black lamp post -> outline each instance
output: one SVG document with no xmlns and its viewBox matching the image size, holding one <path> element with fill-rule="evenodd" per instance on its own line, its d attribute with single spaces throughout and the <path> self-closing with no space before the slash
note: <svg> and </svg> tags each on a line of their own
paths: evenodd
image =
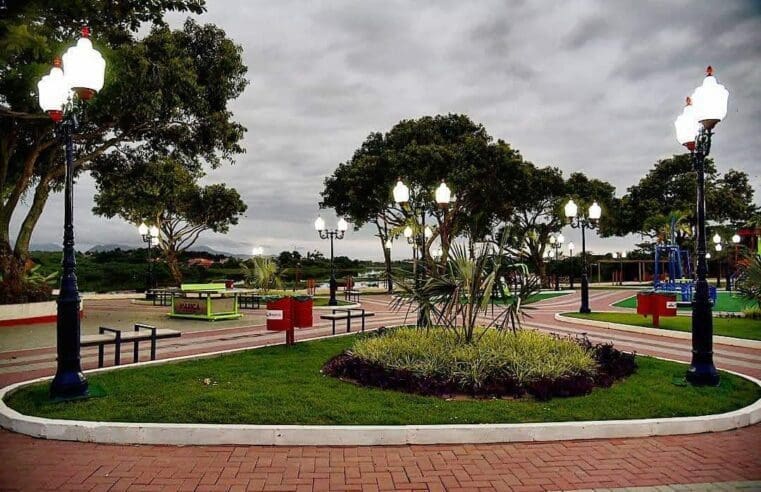
<svg viewBox="0 0 761 492">
<path fill-rule="evenodd" d="M 409 224 L 404 230 L 404 235 L 408 243 L 413 246 L 413 273 L 416 292 L 422 286 L 424 274 L 418 260 L 426 260 L 427 241 L 433 236 L 433 231 L 425 224 L 427 212 L 425 191 L 419 190 L 410 195 L 410 189 L 402 182 L 400 178 L 393 189 L 394 200 L 402 209 L 407 208 L 414 219 L 414 229 Z M 435 192 L 435 200 L 439 208 L 446 209 L 450 204 L 452 198 L 451 191 L 443 180 Z M 428 313 L 423 309 L 419 307 L 416 325 L 420 327 L 428 325 Z M 419 214 L 421 223 L 416 222 Z"/>
<path fill-rule="evenodd" d="M 712 321 L 712 310 L 707 279 L 707 265 L 705 190 L 705 158 L 709 155 L 713 130 L 716 124 L 726 116 L 728 97 L 728 92 L 713 76 L 713 69 L 709 66 L 703 84 L 694 91 L 691 97 L 687 97 L 687 103 L 682 113 L 675 122 L 677 140 L 690 150 L 697 179 L 696 221 L 697 271 L 697 279 L 695 285 L 695 293 L 692 300 L 692 361 L 686 376 L 687 381 L 695 385 L 719 385 L 719 376 L 713 362 L 712 341 L 713 332 Z"/>
<path fill-rule="evenodd" d="M 337 304 L 336 294 L 337 286 L 337 281 L 335 276 L 334 257 L 334 239 L 339 240 L 343 239 L 345 232 L 348 228 L 348 224 L 345 219 L 341 218 L 337 224 L 337 228 L 332 230 L 326 229 L 324 220 L 319 216 L 315 221 L 314 225 L 321 239 L 330 239 L 330 261 L 331 275 L 329 283 L 330 293 L 329 306 L 336 306 Z"/>
<path fill-rule="evenodd" d="M 146 243 L 147 253 L 147 258 L 149 266 L 148 275 L 146 281 L 146 298 L 149 299 L 153 298 L 153 293 L 150 291 L 156 287 L 155 282 L 153 261 L 152 260 L 152 248 L 157 242 L 159 235 L 159 229 L 155 226 L 148 227 L 145 223 L 141 223 L 138 227 L 138 231 L 141 236 L 143 242 Z"/>
<path fill-rule="evenodd" d="M 391 267 L 391 262 L 389 261 L 386 266 L 387 293 L 392 294 L 393 292 L 393 283 Z M 388 252 L 388 256 L 390 261 L 391 255 L 392 245 L 392 241 L 390 238 L 385 241 L 384 247 Z"/>
<path fill-rule="evenodd" d="M 586 229 L 592 229 L 596 228 L 602 212 L 600 207 L 596 201 L 589 207 L 587 215 L 578 215 L 578 208 L 573 200 L 569 200 L 564 209 L 567 220 L 571 227 L 581 229 L 582 243 L 582 267 L 581 290 L 581 300 L 580 313 L 590 313 L 589 300 L 588 267 L 586 255 L 586 244 L 585 233 Z"/>
<path fill-rule="evenodd" d="M 105 62 L 100 53 L 93 49 L 88 28 L 84 27 L 76 46 L 68 49 L 62 60 L 56 59 L 50 73 L 42 78 L 38 84 L 39 102 L 41 109 L 47 112 L 57 125 L 56 133 L 65 146 L 65 193 L 62 274 L 57 305 L 57 370 L 50 387 L 50 397 L 56 400 L 65 400 L 89 396 L 88 383 L 81 370 L 80 349 L 80 333 L 81 329 L 79 313 L 80 298 L 77 286 L 73 220 L 73 202 L 74 152 L 72 135 L 78 130 L 78 121 L 73 111 L 74 103 L 70 94 L 73 90 L 80 101 L 88 101 L 104 84 Z"/>
<path fill-rule="evenodd" d="M 556 235 L 551 235 L 549 238 L 549 244 L 552 249 L 553 255 L 552 255 L 557 267 L 557 263 L 562 255 L 562 245 L 565 238 L 561 233 Z M 554 278 L 554 287 L 556 291 L 560 291 L 559 284 L 559 275 L 556 268 Z"/>
</svg>

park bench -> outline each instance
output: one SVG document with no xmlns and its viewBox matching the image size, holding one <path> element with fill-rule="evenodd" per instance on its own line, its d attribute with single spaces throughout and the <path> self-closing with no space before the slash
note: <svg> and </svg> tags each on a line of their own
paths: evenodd
<svg viewBox="0 0 761 492">
<path fill-rule="evenodd" d="M 163 306 L 170 306 L 172 303 L 172 298 L 179 294 L 175 290 L 162 289 L 152 289 L 148 291 L 151 297 L 154 306 L 158 305 Z"/>
<path fill-rule="evenodd" d="M 169 329 L 161 329 L 150 325 L 140 324 L 134 324 L 134 331 L 126 331 L 105 327 L 100 327 L 98 335 L 85 335 L 81 336 L 80 345 L 83 347 L 98 346 L 98 367 L 101 368 L 104 364 L 104 357 L 105 345 L 115 345 L 115 354 L 114 365 L 120 365 L 122 343 L 133 343 L 133 362 L 137 362 L 139 358 L 139 343 L 142 341 L 150 341 L 151 345 L 150 352 L 150 360 L 156 360 L 156 350 L 157 340 L 162 339 L 180 337 L 182 332 Z"/>
<path fill-rule="evenodd" d="M 331 314 L 325 314 L 320 316 L 321 319 L 332 320 L 332 333 L 336 334 L 336 320 L 347 320 L 346 329 L 347 333 L 351 331 L 351 319 L 361 318 L 362 322 L 361 327 L 361 331 L 365 331 L 365 319 L 368 317 L 374 316 L 374 312 L 369 312 L 362 308 L 334 308 Z"/>
<path fill-rule="evenodd" d="M 256 294 L 242 294 L 238 296 L 238 305 L 239 309 L 260 309 L 262 300 L 264 300 L 264 296 Z"/>
<path fill-rule="evenodd" d="M 349 290 L 345 290 L 344 293 L 344 298 L 346 301 L 350 301 L 359 302 L 360 300 L 360 296 L 361 292 L 358 290 L 351 289 Z"/>
</svg>

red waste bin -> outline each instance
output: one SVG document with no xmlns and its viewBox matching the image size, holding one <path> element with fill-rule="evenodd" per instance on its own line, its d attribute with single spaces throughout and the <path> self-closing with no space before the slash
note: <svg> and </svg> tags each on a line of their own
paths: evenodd
<svg viewBox="0 0 761 492">
<path fill-rule="evenodd" d="M 283 297 L 281 298 L 267 301 L 266 326 L 267 330 L 276 331 L 280 331 L 293 329 L 294 325 L 293 312 L 293 297 Z"/>
<path fill-rule="evenodd" d="M 313 299 L 309 296 L 296 296 L 294 299 L 294 327 L 307 328 L 313 326 Z"/>
<path fill-rule="evenodd" d="M 224 281 L 226 290 L 227 289 L 233 289 L 234 287 L 234 282 L 236 281 L 232 280 L 229 279 Z"/>
<path fill-rule="evenodd" d="M 652 314 L 652 292 L 637 292 L 636 302 L 637 314 L 646 315 Z"/>
</svg>

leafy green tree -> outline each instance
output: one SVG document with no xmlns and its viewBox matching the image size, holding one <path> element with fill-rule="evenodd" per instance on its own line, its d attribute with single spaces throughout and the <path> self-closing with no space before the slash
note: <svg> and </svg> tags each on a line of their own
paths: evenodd
<svg viewBox="0 0 761 492">
<path fill-rule="evenodd" d="M 452 239 L 474 222 L 465 219 L 479 213 L 484 215 L 481 231 L 469 231 L 477 235 L 484 235 L 496 215 L 511 199 L 511 195 L 518 192 L 515 177 L 520 171 L 521 155 L 503 141 L 494 142 L 483 126 L 472 121 L 466 115 L 448 114 L 401 121 L 386 133 L 374 132 L 369 135 L 349 161 L 343 163 L 326 179 L 320 207 L 332 208 L 340 215 L 347 216 L 357 228 L 369 223 L 375 225 L 380 244 L 384 252 L 386 264 L 390 265 L 390 255 L 384 246 L 388 239 L 398 236 L 401 229 L 421 219 L 421 214 L 393 203 L 392 190 L 399 176 L 412 189 L 422 190 L 423 196 L 418 197 L 418 204 L 433 227 L 434 233 L 425 249 L 425 257 L 430 260 L 429 247 L 440 236 L 445 256 Z M 443 179 L 457 197 L 447 210 L 439 208 L 434 201 L 434 191 Z"/>
<path fill-rule="evenodd" d="M 662 223 L 651 218 L 658 216 L 667 217 L 673 212 L 683 211 L 687 214 L 683 222 L 695 227 L 696 176 L 692 168 L 692 161 L 689 154 L 680 154 L 667 159 L 659 160 L 655 165 L 636 185 L 629 187 L 626 194 L 622 197 L 621 212 L 617 227 L 617 234 L 637 233 L 652 238 L 657 238 L 661 231 Z M 741 171 L 731 170 L 722 175 L 718 173 L 712 159 L 706 159 L 706 206 L 708 219 L 717 222 L 727 222 L 737 225 L 747 222 L 758 208 L 753 203 L 753 189 L 749 182 L 747 174 Z M 676 236 L 680 245 L 687 236 L 686 228 Z"/>
<path fill-rule="evenodd" d="M 175 283 L 179 285 L 183 279 L 179 263 L 179 255 L 194 244 L 202 232 L 209 230 L 219 233 L 227 232 L 230 226 L 237 224 L 239 218 L 247 208 L 236 190 L 221 184 L 201 186 L 196 183 L 201 173 L 192 173 L 178 161 L 169 158 L 142 162 L 129 159 L 111 159 L 119 167 L 106 173 L 95 171 L 97 186 L 94 213 L 108 217 L 119 216 L 128 221 L 137 224 L 144 221 L 158 226 L 160 230 L 159 245 L 164 255 Z"/>
<path fill-rule="evenodd" d="M 199 25 L 189 19 L 180 30 L 170 30 L 162 20 L 168 11 L 203 13 L 205 8 L 203 0 L 159 0 L 148 2 L 113 2 L 106 0 L 84 0 L 73 2 L 29 0 L 24 2 L 10 2 L 0 21 L 0 267 L 7 278 L 19 278 L 26 258 L 32 233 L 51 193 L 61 191 L 64 171 L 62 149 L 53 133 L 53 123 L 37 106 L 36 84 L 49 70 L 54 57 L 59 56 L 76 40 L 84 18 L 93 32 L 92 40 L 106 60 L 106 78 L 104 88 L 87 106 L 76 139 L 75 173 L 79 174 L 99 167 L 101 176 L 107 175 L 115 154 L 129 155 L 140 152 L 142 161 L 157 155 L 170 156 L 195 173 L 204 165 L 215 167 L 243 151 L 239 144 L 245 129 L 233 120 L 226 103 L 241 94 L 247 83 L 240 48 L 213 25 Z M 24 196 L 29 197 L 29 207 L 12 248 L 10 234 L 11 219 Z M 152 27 L 145 38 L 137 39 L 138 28 L 146 24 Z"/>
</svg>

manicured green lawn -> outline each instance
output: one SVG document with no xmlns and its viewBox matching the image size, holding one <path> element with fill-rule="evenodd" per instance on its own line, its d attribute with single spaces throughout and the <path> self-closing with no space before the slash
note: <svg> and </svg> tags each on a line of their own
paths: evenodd
<svg viewBox="0 0 761 492">
<path fill-rule="evenodd" d="M 721 318 L 713 317 L 713 330 L 716 335 L 757 340 L 761 340 L 761 320 L 757 320 L 741 318 Z M 646 317 L 632 313 L 592 313 L 588 314 L 572 313 L 563 313 L 565 316 L 646 327 L 652 327 L 652 317 Z M 678 316 L 674 317 L 660 317 L 660 329 L 673 330 L 691 332 L 691 324 L 692 318 L 688 316 Z"/>
<path fill-rule="evenodd" d="M 313 306 L 328 306 L 329 297 L 314 297 L 313 300 Z M 348 302 L 341 299 L 337 299 L 338 305 L 338 306 L 342 306 L 354 304 L 353 302 Z"/>
<path fill-rule="evenodd" d="M 325 361 L 351 345 L 354 335 L 298 344 L 294 347 L 275 346 L 208 359 L 142 367 L 90 375 L 90 383 L 104 390 L 107 396 L 71 403 L 52 404 L 48 400 L 48 383 L 23 389 L 9 397 L 8 405 L 24 414 L 57 418 L 107 421 L 256 424 L 428 424 L 563 421 L 598 419 L 623 419 L 682 416 L 725 412 L 745 406 L 761 397 L 760 389 L 743 378 L 723 373 L 720 386 L 696 388 L 681 384 L 686 365 L 638 356 L 639 369 L 636 374 L 608 389 L 598 389 L 588 396 L 554 399 L 548 402 L 539 402 L 532 399 L 510 400 L 445 400 L 359 386 L 322 375 L 320 370 Z"/>
<path fill-rule="evenodd" d="M 733 312 L 741 312 L 744 308 L 749 307 L 750 303 L 742 298 L 732 296 L 732 293 L 726 292 L 717 292 L 717 300 L 714 306 L 714 311 Z M 614 306 L 619 307 L 636 309 L 636 295 L 615 303 Z M 690 310 L 689 306 L 682 308 L 678 308 L 681 310 Z"/>
<path fill-rule="evenodd" d="M 568 294 L 565 292 L 561 292 L 545 291 L 533 295 L 528 298 L 526 304 L 537 302 L 543 300 Z M 500 300 L 496 300 L 494 304 L 501 304 L 504 303 Z"/>
</svg>

